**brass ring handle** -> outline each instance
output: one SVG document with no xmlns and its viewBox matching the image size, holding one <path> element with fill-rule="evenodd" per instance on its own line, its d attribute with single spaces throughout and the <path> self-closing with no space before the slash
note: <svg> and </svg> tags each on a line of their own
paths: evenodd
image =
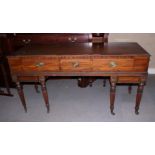
<svg viewBox="0 0 155 155">
<path fill-rule="evenodd" d="M 79 62 L 72 62 L 72 66 L 75 68 L 79 67 Z"/>
<path fill-rule="evenodd" d="M 111 61 L 109 65 L 111 65 L 109 66 L 113 68 L 117 67 L 117 63 L 113 61 Z"/>
<path fill-rule="evenodd" d="M 38 62 L 40 63 L 36 63 L 35 66 L 37 67 L 41 67 L 45 65 L 43 62 Z"/>
</svg>

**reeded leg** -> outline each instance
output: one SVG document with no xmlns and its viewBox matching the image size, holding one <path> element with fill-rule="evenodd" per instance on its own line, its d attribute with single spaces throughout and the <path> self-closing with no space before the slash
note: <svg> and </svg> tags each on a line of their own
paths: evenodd
<svg viewBox="0 0 155 155">
<path fill-rule="evenodd" d="M 114 115 L 115 115 L 114 110 L 115 94 L 116 90 L 116 83 L 112 82 L 111 84 L 110 91 L 110 106 L 111 114 Z"/>
<path fill-rule="evenodd" d="M 137 114 L 138 116 L 139 112 L 139 108 L 142 96 L 144 87 L 144 83 L 140 83 L 138 86 L 137 91 L 136 101 L 135 110 L 135 114 Z"/>
<path fill-rule="evenodd" d="M 38 85 L 36 83 L 34 86 L 37 93 L 41 93 L 40 92 L 38 88 Z"/>
<path fill-rule="evenodd" d="M 41 80 L 41 82 L 40 80 L 42 92 L 44 99 L 47 109 L 47 113 L 49 113 L 50 109 L 48 97 L 47 88 L 46 90 L 45 80 Z"/>
<path fill-rule="evenodd" d="M 17 82 L 16 84 L 17 86 L 17 90 L 20 98 L 25 111 L 26 112 L 27 112 L 27 108 L 24 95 L 23 89 L 20 83 L 21 82 Z"/>
<path fill-rule="evenodd" d="M 128 93 L 131 94 L 132 90 L 132 86 L 130 84 L 128 87 Z"/>
</svg>

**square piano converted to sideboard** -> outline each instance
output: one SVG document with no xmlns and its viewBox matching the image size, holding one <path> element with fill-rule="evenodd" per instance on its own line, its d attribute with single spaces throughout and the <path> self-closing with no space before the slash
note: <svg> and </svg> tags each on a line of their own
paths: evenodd
<svg viewBox="0 0 155 155">
<path fill-rule="evenodd" d="M 142 95 L 143 89 L 147 79 L 149 60 L 150 56 L 141 46 L 136 43 L 109 43 L 105 45 L 101 44 L 83 43 L 77 43 L 73 44 L 67 43 L 56 43 L 51 45 L 32 45 L 26 46 L 8 56 L 8 60 L 11 72 L 12 79 L 16 83 L 18 92 L 24 108 L 26 112 L 27 110 L 24 94 L 22 87 L 22 82 L 38 82 L 41 84 L 42 92 L 48 112 L 49 112 L 49 104 L 48 95 L 46 87 L 46 78 L 50 76 L 61 76 L 90 77 L 110 77 L 110 109 L 112 114 L 114 114 L 114 105 L 116 88 L 116 84 L 120 83 L 131 84 L 138 84 L 135 108 L 135 113 L 138 114 L 138 112 Z"/>
</svg>

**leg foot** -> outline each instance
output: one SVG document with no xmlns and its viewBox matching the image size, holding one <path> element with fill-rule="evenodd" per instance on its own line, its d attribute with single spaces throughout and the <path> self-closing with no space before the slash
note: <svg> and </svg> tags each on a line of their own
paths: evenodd
<svg viewBox="0 0 155 155">
<path fill-rule="evenodd" d="M 116 82 L 112 81 L 111 80 L 110 93 L 110 106 L 111 114 L 114 115 L 115 115 L 114 111 L 113 113 L 114 109 L 115 95 L 116 89 Z"/>
<path fill-rule="evenodd" d="M 47 107 L 47 113 L 50 113 L 50 106 L 49 105 L 45 106 Z"/>
<path fill-rule="evenodd" d="M 114 111 L 114 107 L 110 107 L 111 114 L 114 115 L 115 115 Z"/>
<path fill-rule="evenodd" d="M 135 114 L 138 115 L 139 115 L 139 111 L 138 110 L 140 109 L 135 109 Z"/>
<path fill-rule="evenodd" d="M 142 97 L 144 87 L 144 83 L 140 83 L 138 86 L 137 91 L 136 101 L 135 110 L 135 114 L 139 115 L 137 114 L 139 114 L 138 110 L 139 111 L 140 104 Z"/>
</svg>

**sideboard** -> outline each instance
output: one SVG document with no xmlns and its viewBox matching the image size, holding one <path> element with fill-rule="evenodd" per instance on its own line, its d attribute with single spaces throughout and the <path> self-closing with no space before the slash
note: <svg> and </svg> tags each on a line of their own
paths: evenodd
<svg viewBox="0 0 155 155">
<path fill-rule="evenodd" d="M 22 86 L 22 82 L 39 82 L 41 86 L 43 96 L 48 113 L 50 109 L 48 95 L 46 87 L 46 78 L 50 76 L 55 77 L 66 77 L 70 76 L 75 77 L 110 77 L 110 111 L 114 116 L 114 105 L 116 89 L 116 84 L 120 83 L 133 84 L 138 84 L 135 108 L 135 113 L 138 114 L 140 103 L 142 96 L 144 86 L 146 82 L 148 73 L 147 74 L 148 68 L 150 55 L 139 45 L 136 43 L 119 43 L 97 44 L 92 44 L 92 42 L 82 43 L 77 42 L 73 44 L 71 43 L 58 43 L 46 45 L 32 45 L 26 46 L 7 56 L 11 72 L 12 80 L 16 83 L 18 92 L 22 103 L 26 112 L 27 110 L 26 103 Z"/>
</svg>

